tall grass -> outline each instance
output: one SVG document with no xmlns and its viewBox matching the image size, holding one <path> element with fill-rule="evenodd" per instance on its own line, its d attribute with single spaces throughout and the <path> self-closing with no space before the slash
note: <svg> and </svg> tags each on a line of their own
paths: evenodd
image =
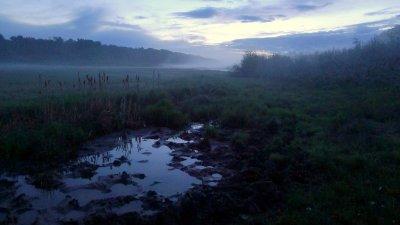
<svg viewBox="0 0 400 225">
<path fill-rule="evenodd" d="M 332 79 L 265 78 L 262 83 L 258 78 L 237 78 L 211 71 L 179 71 L 163 70 L 158 86 L 153 70 L 144 71 L 138 70 L 129 74 L 140 74 L 140 83 L 131 78 L 129 87 L 121 81 L 126 78 L 126 71 L 106 72 L 109 79 L 100 88 L 87 86 L 79 88 L 76 76 L 71 77 L 61 71 L 53 71 L 54 75 L 42 73 L 42 80 L 55 80 L 63 78 L 66 84 L 62 89 L 51 84 L 39 94 L 38 76 L 28 72 L 18 74 L 14 71 L 2 76 L 0 99 L 0 152 L 2 161 L 15 162 L 27 161 L 34 162 L 58 163 L 60 158 L 69 157 L 74 154 L 77 146 L 84 141 L 117 130 L 147 126 L 167 126 L 179 129 L 190 121 L 212 121 L 219 126 L 207 127 L 208 138 L 218 137 L 230 142 L 238 155 L 236 164 L 240 169 L 253 168 L 276 184 L 285 195 L 285 201 L 281 208 L 268 222 L 279 224 L 394 224 L 399 221 L 400 153 L 400 92 L 399 83 L 383 81 L 362 81 L 344 78 Z M 76 85 L 73 89 L 73 79 Z"/>
</svg>

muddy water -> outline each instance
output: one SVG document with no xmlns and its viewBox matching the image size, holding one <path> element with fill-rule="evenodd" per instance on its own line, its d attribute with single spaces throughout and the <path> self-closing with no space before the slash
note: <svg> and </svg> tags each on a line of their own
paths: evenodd
<svg viewBox="0 0 400 225">
<path fill-rule="evenodd" d="M 186 132 L 191 138 L 183 139 L 167 130 L 162 131 L 148 130 L 131 132 L 123 135 L 113 135 L 96 140 L 85 146 L 84 154 L 69 163 L 57 172 L 52 171 L 39 176 L 17 175 L 4 174 L 0 176 L 1 183 L 0 200 L 0 221 L 12 221 L 18 224 L 56 224 L 60 222 L 74 220 L 81 220 L 89 215 L 98 214 L 123 214 L 131 212 L 137 212 L 141 214 L 151 214 L 160 209 L 156 206 L 168 202 L 175 202 L 180 195 L 196 185 L 216 185 L 222 177 L 219 173 L 208 173 L 208 175 L 200 175 L 202 170 L 211 170 L 211 166 L 203 165 L 202 161 L 198 159 L 199 154 L 197 150 L 190 149 L 189 144 L 197 142 L 200 138 L 195 135 L 202 129 L 202 125 L 194 124 Z M 189 175 L 188 171 L 192 171 L 197 177 Z"/>
</svg>

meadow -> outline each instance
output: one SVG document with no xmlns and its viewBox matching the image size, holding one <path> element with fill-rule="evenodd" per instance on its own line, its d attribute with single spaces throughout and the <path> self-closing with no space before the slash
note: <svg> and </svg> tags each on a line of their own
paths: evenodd
<svg viewBox="0 0 400 225">
<path fill-rule="evenodd" d="M 136 68 L 62 67 L 21 67 L 5 66 L 0 69 L 0 156 L 3 170 L 19 170 L 41 171 L 57 166 L 75 155 L 80 145 L 86 141 L 114 131 L 152 126 L 178 129 L 192 122 L 214 122 L 215 126 L 205 127 L 208 137 L 230 141 L 235 151 L 246 156 L 237 159 L 237 164 L 244 168 L 253 168 L 259 176 L 271 180 L 283 194 L 283 203 L 273 207 L 273 213 L 267 209 L 251 213 L 249 217 L 237 215 L 229 219 L 229 223 L 246 224 L 398 224 L 400 220 L 400 117 L 400 82 L 380 80 L 360 80 L 349 78 L 298 77 L 274 78 L 243 78 L 230 76 L 229 72 L 206 70 Z M 209 221 L 204 217 L 197 225 Z"/>
</svg>

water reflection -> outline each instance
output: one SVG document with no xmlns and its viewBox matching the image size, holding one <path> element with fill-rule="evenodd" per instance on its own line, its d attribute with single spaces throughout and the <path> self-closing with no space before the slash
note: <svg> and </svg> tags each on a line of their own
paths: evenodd
<svg viewBox="0 0 400 225">
<path fill-rule="evenodd" d="M 215 185 L 221 177 L 215 174 L 204 179 L 199 179 L 171 165 L 174 150 L 166 145 L 160 144 L 160 139 L 147 139 L 140 135 L 132 136 L 125 134 L 115 140 L 116 144 L 108 149 L 101 145 L 101 141 L 93 143 L 100 151 L 80 157 L 69 164 L 62 172 L 59 180 L 63 185 L 53 191 L 45 191 L 34 186 L 31 182 L 32 178 L 24 175 L 10 176 L 1 175 L 0 179 L 15 180 L 16 184 L 15 197 L 20 196 L 29 203 L 23 213 L 19 214 L 18 219 L 19 223 L 33 222 L 40 217 L 44 216 L 46 220 L 57 221 L 61 218 L 79 218 L 96 211 L 96 201 L 104 200 L 113 206 L 108 209 L 118 214 L 136 211 L 145 214 L 150 212 L 143 209 L 139 199 L 150 191 L 155 191 L 161 196 L 167 197 L 175 201 L 179 195 L 194 186 L 209 181 L 210 185 Z M 201 169 L 208 168 L 194 165 L 202 162 L 195 158 L 182 156 L 184 160 L 180 162 L 183 166 Z M 123 204 L 112 205 L 113 199 L 128 196 L 134 196 L 136 200 L 131 200 Z M 184 144 L 190 142 L 177 137 L 171 137 L 165 141 Z M 0 207 L 8 208 L 17 207 L 8 205 L 7 199 L 0 199 Z M 190 128 L 191 132 L 203 127 L 198 125 Z M 71 208 L 71 200 L 77 206 Z"/>
</svg>

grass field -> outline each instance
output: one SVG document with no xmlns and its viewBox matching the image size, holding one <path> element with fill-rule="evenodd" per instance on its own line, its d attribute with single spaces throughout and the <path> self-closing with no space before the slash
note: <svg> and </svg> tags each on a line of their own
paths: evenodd
<svg viewBox="0 0 400 225">
<path fill-rule="evenodd" d="M 285 195 L 285 201 L 279 213 L 267 218 L 262 214 L 252 215 L 251 224 L 400 224 L 400 87 L 399 82 L 356 81 L 349 79 L 302 79 L 298 78 L 276 79 L 233 78 L 226 72 L 201 70 L 109 68 L 65 68 L 27 67 L 23 68 L 3 67 L 0 72 L 0 156 L 5 167 L 16 170 L 28 167 L 35 170 L 53 166 L 74 155 L 77 147 L 85 141 L 117 130 L 147 126 L 165 126 L 178 129 L 190 122 L 202 122 L 215 121 L 219 126 L 206 128 L 209 135 L 230 140 L 238 151 L 253 149 L 249 157 L 240 161 L 262 171 L 281 187 Z M 221 137 L 224 129 L 233 131 Z M 271 164 L 277 169 L 270 173 Z M 85 77 L 89 73 L 93 78 Z"/>
</svg>

